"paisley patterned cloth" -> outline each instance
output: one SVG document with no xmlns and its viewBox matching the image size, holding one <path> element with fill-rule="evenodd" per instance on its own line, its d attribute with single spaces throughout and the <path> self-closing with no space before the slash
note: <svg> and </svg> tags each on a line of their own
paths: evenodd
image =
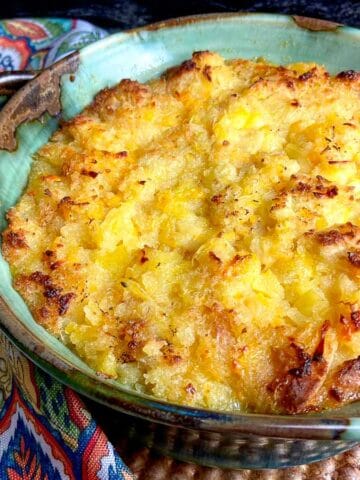
<svg viewBox="0 0 360 480">
<path fill-rule="evenodd" d="M 102 480 L 132 480 L 133 477 L 99 427 L 86 409 L 76 393 L 56 381 L 29 361 L 0 332 L 0 480 L 71 480 L 75 479 Z"/>
<path fill-rule="evenodd" d="M 73 50 L 78 49 L 107 35 L 106 31 L 82 20 L 50 18 L 52 19 L 20 19 L 4 20 L 0 21 L 0 71 L 8 71 L 29 69 L 34 70 L 40 69 L 47 66 L 66 55 Z"/>
<path fill-rule="evenodd" d="M 134 478 L 75 392 L 56 381 L 25 358 L 6 338 L 0 330 L 0 480 L 130 480 Z M 65 55 L 74 49 L 78 49 L 106 35 L 106 32 L 84 21 L 63 19 L 18 19 L 0 21 L 0 71 L 8 71 L 26 69 L 40 69 Z"/>
</svg>

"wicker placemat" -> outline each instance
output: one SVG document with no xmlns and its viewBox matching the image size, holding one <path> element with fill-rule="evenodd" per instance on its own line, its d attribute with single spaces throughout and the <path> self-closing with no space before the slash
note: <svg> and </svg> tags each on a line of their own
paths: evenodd
<svg viewBox="0 0 360 480">
<path fill-rule="evenodd" d="M 244 470 L 240 471 L 201 467 L 176 461 L 170 458 L 157 455 L 146 448 L 133 448 L 123 441 L 117 447 L 124 460 L 136 476 L 137 480 L 360 480 L 360 446 L 340 455 L 310 465 L 306 465 L 280 470 Z"/>
<path fill-rule="evenodd" d="M 312 464 L 283 469 L 273 470 L 224 470 L 216 468 L 209 468 L 177 461 L 171 458 L 160 455 L 140 445 L 134 438 L 130 440 L 126 434 L 125 419 L 108 408 L 83 397 L 87 407 L 97 422 L 102 428 L 125 462 L 136 476 L 137 480 L 360 480 L 360 445 L 342 454 Z"/>
</svg>

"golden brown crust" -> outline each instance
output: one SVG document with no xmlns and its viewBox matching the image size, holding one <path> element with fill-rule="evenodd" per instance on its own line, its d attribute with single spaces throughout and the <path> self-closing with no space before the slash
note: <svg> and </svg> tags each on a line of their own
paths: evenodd
<svg viewBox="0 0 360 480">
<path fill-rule="evenodd" d="M 28 246 L 26 242 L 25 237 L 24 231 L 20 230 L 18 231 L 14 231 L 9 228 L 9 229 L 5 231 L 3 235 L 4 244 L 11 248 L 18 249 L 28 248 Z"/>
<path fill-rule="evenodd" d="M 315 235 L 319 243 L 324 246 L 328 246 L 336 244 L 346 244 L 350 242 L 353 242 L 357 244 L 360 240 L 360 227 L 354 225 L 350 222 L 345 223 L 347 224 L 340 225 L 336 228 L 324 232 L 320 232 Z"/>
<path fill-rule="evenodd" d="M 3 234 L 3 253 L 11 266 L 15 284 L 38 322 L 54 333 L 95 369 L 134 388 L 174 402 L 219 409 L 296 414 L 333 406 L 357 397 L 357 359 L 360 354 L 360 204 L 359 189 L 360 81 L 358 73 L 347 70 L 332 78 L 324 68 L 315 64 L 271 65 L 262 60 L 224 60 L 220 55 L 204 50 L 146 85 L 127 79 L 97 94 L 89 108 L 63 125 L 36 155 L 26 192 L 8 215 L 9 225 Z"/>
<path fill-rule="evenodd" d="M 19 276 L 16 281 L 16 286 L 23 294 L 26 298 L 30 292 L 36 291 L 40 294 L 42 299 L 39 303 L 40 305 L 35 312 L 38 320 L 50 327 L 51 324 L 56 329 L 55 323 L 57 318 L 66 314 L 67 313 L 72 301 L 77 295 L 73 292 L 64 293 L 63 288 L 53 283 L 51 276 L 38 271 L 36 271 L 26 276 Z M 57 266 L 54 269 L 54 262 L 50 266 L 50 270 L 56 270 Z"/>
<path fill-rule="evenodd" d="M 285 412 L 292 414 L 309 412 L 317 409 L 319 401 L 316 397 L 326 378 L 330 366 L 324 357 L 324 350 L 325 334 L 329 327 L 328 323 L 324 325 L 321 330 L 321 339 L 312 356 L 301 347 L 293 343 L 289 344 L 295 353 L 295 366 L 286 371 L 284 375 L 274 379 L 268 386 L 269 391 L 273 394 L 276 402 L 282 407 Z"/>
<path fill-rule="evenodd" d="M 358 400 L 360 397 L 360 355 L 359 357 L 344 362 L 334 376 L 333 380 L 333 384 L 328 393 L 338 402 L 346 402 Z"/>
</svg>

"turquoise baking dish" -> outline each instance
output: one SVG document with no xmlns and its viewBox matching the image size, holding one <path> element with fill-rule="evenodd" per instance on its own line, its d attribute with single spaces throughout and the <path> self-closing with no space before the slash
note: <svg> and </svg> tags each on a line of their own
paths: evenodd
<svg viewBox="0 0 360 480">
<path fill-rule="evenodd" d="M 216 14 L 177 19 L 109 36 L 64 59 L 35 77 L 17 92 L 0 113 L 0 231 L 6 226 L 5 213 L 18 199 L 26 183 L 34 152 L 46 142 L 61 118 L 68 119 L 82 110 L 99 90 L 115 84 L 123 78 L 130 78 L 146 81 L 186 59 L 196 50 L 215 50 L 227 58 L 238 57 L 252 58 L 260 56 L 278 64 L 301 61 L 323 63 L 331 73 L 351 69 L 360 71 L 360 31 L 329 22 L 299 17 L 264 14 Z M 206 465 L 233 468 L 276 468 L 312 462 L 348 449 L 360 441 L 360 404 L 356 403 L 335 411 L 328 411 L 320 415 L 288 416 L 231 413 L 205 410 L 175 405 L 129 390 L 117 382 L 104 378 L 86 365 L 72 352 L 35 322 L 22 299 L 13 288 L 8 266 L 0 254 L 0 326 L 14 344 L 37 364 L 57 379 L 92 399 L 110 408 L 115 416 L 121 417 L 121 425 L 140 441 L 176 458 Z"/>
</svg>

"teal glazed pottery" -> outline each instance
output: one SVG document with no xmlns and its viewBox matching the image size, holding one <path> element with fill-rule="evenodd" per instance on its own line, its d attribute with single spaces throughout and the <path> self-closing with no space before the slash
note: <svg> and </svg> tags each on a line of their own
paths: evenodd
<svg viewBox="0 0 360 480">
<path fill-rule="evenodd" d="M 36 77 L 15 94 L 0 113 L 0 186 L 0 231 L 6 226 L 5 213 L 17 200 L 26 184 L 33 153 L 46 142 L 57 126 L 60 117 L 68 119 L 81 111 L 99 90 L 117 83 L 124 77 L 145 81 L 190 57 L 194 50 L 215 50 L 227 58 L 238 57 L 250 58 L 261 57 L 280 64 L 302 61 L 324 64 L 331 73 L 347 70 L 360 70 L 360 31 L 328 22 L 297 17 L 263 14 L 230 14 L 197 16 L 173 20 L 107 37 L 62 60 Z M 13 343 L 37 364 L 57 379 L 99 403 L 111 408 L 119 423 L 119 435 L 124 435 L 124 429 L 128 428 L 129 435 L 167 454 L 183 460 L 211 466 L 238 468 L 276 468 L 313 462 L 348 449 L 360 441 L 360 404 L 356 403 L 335 411 L 328 411 L 318 415 L 292 416 L 228 413 L 190 408 L 172 404 L 129 390 L 117 382 L 104 378 L 86 365 L 73 353 L 36 323 L 22 299 L 13 288 L 8 266 L 0 254 L 0 326 Z"/>
</svg>

